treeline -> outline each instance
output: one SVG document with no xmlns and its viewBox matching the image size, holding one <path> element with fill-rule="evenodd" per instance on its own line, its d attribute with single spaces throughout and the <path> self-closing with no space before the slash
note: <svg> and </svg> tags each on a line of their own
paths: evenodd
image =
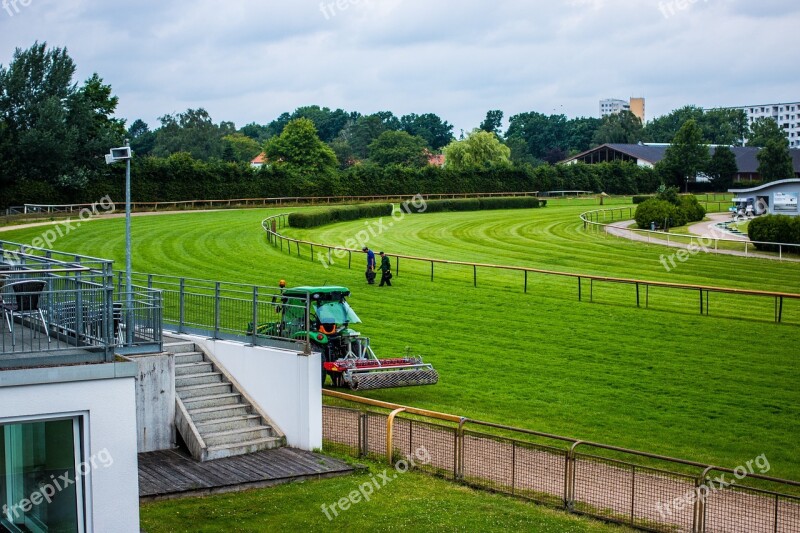
<svg viewBox="0 0 800 533">
<path fill-rule="evenodd" d="M 620 162 L 586 165 L 582 164 L 532 167 L 514 167 L 472 171 L 462 171 L 436 167 L 413 168 L 397 166 L 360 165 L 334 175 L 333 179 L 309 187 L 309 182 L 286 167 L 276 166 L 253 170 L 246 164 L 195 160 L 187 154 L 178 154 L 165 158 L 135 158 L 132 167 L 132 198 L 137 202 L 180 201 L 190 199 L 216 199 L 303 196 L 322 196 L 411 195 L 421 193 L 489 193 L 562 190 L 604 191 L 610 194 L 645 194 L 655 192 L 661 182 L 654 170 Z M 0 202 L 13 198 L 15 205 L 23 203 L 78 203 L 91 202 L 108 194 L 115 200 L 124 199 L 124 168 L 115 168 L 112 173 L 94 181 L 81 191 L 65 196 L 63 191 L 55 191 L 47 182 L 26 182 L 25 187 L 4 189 L 0 193 Z"/>
</svg>

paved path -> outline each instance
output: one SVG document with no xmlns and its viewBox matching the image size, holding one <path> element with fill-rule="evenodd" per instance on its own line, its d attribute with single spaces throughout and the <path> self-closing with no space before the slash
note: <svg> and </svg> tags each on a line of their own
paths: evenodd
<svg viewBox="0 0 800 533">
<path fill-rule="evenodd" d="M 636 222 L 632 220 L 612 223 L 605 226 L 605 231 L 611 235 L 631 240 L 685 249 L 689 247 L 688 243 L 669 241 L 664 238 L 658 238 L 664 233 L 657 233 L 645 234 L 628 230 Z M 711 220 L 692 225 L 689 230 L 695 237 L 706 236 L 736 240 L 743 242 L 749 241 L 749 239 L 725 233 L 723 237 L 721 231 L 714 226 L 721 221 L 729 220 L 729 215 L 723 214 L 714 214 L 709 216 Z M 792 262 L 800 262 L 800 259 L 783 257 L 757 252 L 720 249 L 709 247 L 704 252 L 744 257 L 751 257 Z M 688 238 L 688 235 L 681 237 Z"/>
</svg>

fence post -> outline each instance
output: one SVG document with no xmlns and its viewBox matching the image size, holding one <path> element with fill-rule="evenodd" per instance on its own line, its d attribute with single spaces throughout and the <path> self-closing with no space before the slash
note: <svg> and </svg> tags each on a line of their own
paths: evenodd
<svg viewBox="0 0 800 533">
<path fill-rule="evenodd" d="M 461 417 L 456 434 L 455 450 L 454 452 L 455 458 L 454 479 L 459 480 L 463 480 L 464 476 L 464 427 L 468 420 L 469 419 Z"/>
<path fill-rule="evenodd" d="M 396 257 L 396 262 L 395 275 L 399 277 L 399 256 Z"/>
<path fill-rule="evenodd" d="M 398 408 L 393 411 L 389 414 L 387 418 L 386 437 L 386 455 L 388 464 L 391 465 L 393 464 L 393 437 L 394 421 L 397 415 L 405 411 L 405 408 Z"/>
<path fill-rule="evenodd" d="M 528 272 L 526 269 L 524 272 L 524 293 L 527 294 L 528 284 Z"/>
<path fill-rule="evenodd" d="M 431 261 L 431 281 L 434 281 L 434 263 L 435 262 Z"/>
<path fill-rule="evenodd" d="M 220 325 L 221 319 L 220 314 L 221 308 L 220 293 L 221 283 L 216 281 L 215 286 L 215 299 L 214 322 L 214 329 L 213 338 L 218 340 L 219 336 Z"/>
<path fill-rule="evenodd" d="M 255 346 L 257 345 L 258 316 L 258 287 L 254 285 L 253 290 L 252 314 L 253 324 L 252 345 Z"/>
<path fill-rule="evenodd" d="M 359 440 L 358 444 L 359 448 L 358 451 L 360 458 L 366 457 L 368 450 L 368 441 L 367 418 L 367 414 L 363 412 L 359 412 L 358 427 L 358 434 Z"/>
<path fill-rule="evenodd" d="M 185 279 L 181 277 L 180 281 L 179 292 L 179 316 L 178 333 L 184 333 L 185 309 Z"/>
<path fill-rule="evenodd" d="M 473 265 L 473 282 L 475 289 L 477 286 L 477 266 L 475 265 Z"/>
</svg>

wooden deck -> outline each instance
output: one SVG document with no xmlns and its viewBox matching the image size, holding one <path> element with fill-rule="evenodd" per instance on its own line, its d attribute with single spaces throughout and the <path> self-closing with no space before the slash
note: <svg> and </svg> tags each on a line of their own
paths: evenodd
<svg viewBox="0 0 800 533">
<path fill-rule="evenodd" d="M 139 454 L 139 489 L 140 501 L 147 501 L 214 494 L 266 487 L 288 482 L 344 475 L 354 472 L 353 467 L 341 461 L 315 453 L 289 448 L 281 448 L 206 462 L 197 462 L 186 452 L 180 449 Z"/>
</svg>

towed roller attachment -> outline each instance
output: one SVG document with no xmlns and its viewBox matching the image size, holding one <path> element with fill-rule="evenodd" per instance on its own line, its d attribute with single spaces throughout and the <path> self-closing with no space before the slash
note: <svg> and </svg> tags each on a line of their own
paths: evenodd
<svg viewBox="0 0 800 533">
<path fill-rule="evenodd" d="M 433 367 L 429 368 L 406 370 L 396 370 L 386 369 L 378 371 L 357 371 L 353 372 L 349 371 L 345 373 L 344 380 L 352 390 L 357 391 L 404 387 L 414 386 L 433 385 L 438 382 L 438 372 Z"/>
<path fill-rule="evenodd" d="M 424 364 L 420 358 L 402 358 L 398 359 L 345 360 L 337 362 L 337 366 L 345 370 L 343 374 L 343 380 L 352 390 L 357 391 L 416 386 L 433 385 L 438 382 L 438 373 L 431 364 Z"/>
</svg>

